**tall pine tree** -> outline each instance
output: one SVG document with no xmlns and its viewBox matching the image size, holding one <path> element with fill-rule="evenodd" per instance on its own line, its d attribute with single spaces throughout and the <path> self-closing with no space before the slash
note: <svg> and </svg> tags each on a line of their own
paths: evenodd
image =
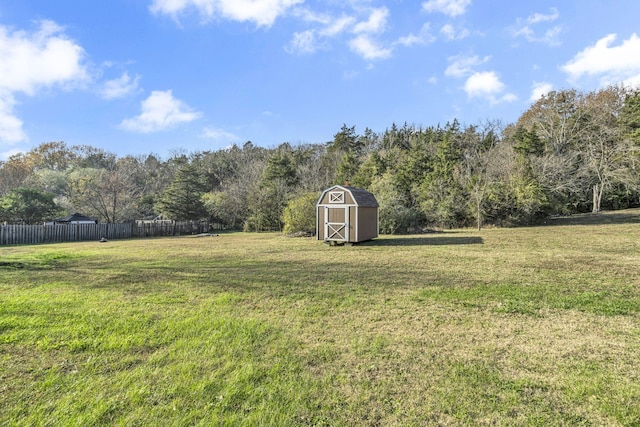
<svg viewBox="0 0 640 427">
<path fill-rule="evenodd" d="M 203 179 L 197 167 L 192 164 L 185 164 L 179 168 L 172 182 L 162 194 L 157 204 L 157 210 L 171 219 L 180 221 L 187 220 L 198 220 L 207 216 L 202 197 L 207 190 L 207 186 Z"/>
</svg>

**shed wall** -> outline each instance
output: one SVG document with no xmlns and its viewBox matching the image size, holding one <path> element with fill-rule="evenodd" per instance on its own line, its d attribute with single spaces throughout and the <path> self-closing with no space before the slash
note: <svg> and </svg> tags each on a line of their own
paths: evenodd
<svg viewBox="0 0 640 427">
<path fill-rule="evenodd" d="M 357 209 L 359 208 L 353 207 L 349 207 L 349 225 L 348 227 L 349 231 L 348 238 L 348 242 L 355 242 L 357 241 L 356 228 L 358 219 L 357 218 Z"/>
<path fill-rule="evenodd" d="M 325 238 L 324 234 L 325 232 L 324 228 L 325 220 L 325 216 L 324 207 L 318 205 L 316 209 L 317 215 L 316 228 L 316 232 L 317 240 L 324 240 Z"/>
<path fill-rule="evenodd" d="M 377 208 L 369 207 L 341 206 L 333 206 L 334 209 L 329 209 L 329 215 L 328 222 L 333 223 L 345 223 L 345 207 L 349 213 L 348 220 L 348 242 L 353 243 L 370 240 L 378 237 L 378 215 Z M 318 240 L 325 240 L 325 206 L 318 206 L 317 211 L 317 220 L 316 235 Z"/>
<path fill-rule="evenodd" d="M 370 240 L 374 238 L 378 237 L 378 212 L 377 208 L 369 207 L 360 207 L 358 210 L 358 241 L 363 241 Z"/>
</svg>

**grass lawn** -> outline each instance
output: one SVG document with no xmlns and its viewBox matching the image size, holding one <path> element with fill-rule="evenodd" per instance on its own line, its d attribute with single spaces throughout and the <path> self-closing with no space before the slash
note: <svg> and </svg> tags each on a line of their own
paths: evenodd
<svg viewBox="0 0 640 427">
<path fill-rule="evenodd" d="M 311 425 L 344 426 L 471 425 L 640 425 L 640 211 L 554 220 L 551 226 L 513 229 L 461 230 L 417 236 L 385 236 L 358 246 L 330 247 L 310 238 L 289 238 L 274 234 L 225 234 L 215 237 L 187 237 L 0 247 L 0 425 L 172 425 Z"/>
</svg>

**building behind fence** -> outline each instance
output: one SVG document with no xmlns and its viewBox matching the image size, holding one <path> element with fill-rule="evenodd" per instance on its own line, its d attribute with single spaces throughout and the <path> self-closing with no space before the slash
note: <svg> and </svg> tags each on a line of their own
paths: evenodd
<svg viewBox="0 0 640 427">
<path fill-rule="evenodd" d="M 99 240 L 103 238 L 108 239 L 118 239 L 140 237 L 173 236 L 207 233 L 215 229 L 221 229 L 220 224 L 210 224 L 206 222 L 189 221 L 183 222 L 139 223 L 141 224 L 129 223 L 78 224 L 34 225 L 0 225 L 0 245 L 29 244 Z"/>
</svg>

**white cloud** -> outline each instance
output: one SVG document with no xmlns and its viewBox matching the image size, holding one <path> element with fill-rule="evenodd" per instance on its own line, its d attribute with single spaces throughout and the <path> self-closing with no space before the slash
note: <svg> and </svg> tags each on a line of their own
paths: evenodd
<svg viewBox="0 0 640 427">
<path fill-rule="evenodd" d="M 241 22 L 253 22 L 258 26 L 270 27 L 275 21 L 279 17 L 285 14 L 291 7 L 304 2 L 304 0 L 153 0 L 150 9 L 152 13 L 159 13 L 169 15 L 177 19 L 179 15 L 190 9 L 195 9 L 200 15 L 203 20 L 207 21 L 219 16 L 228 19 Z"/>
<path fill-rule="evenodd" d="M 516 23 L 511 29 L 511 31 L 514 37 L 523 37 L 530 42 L 537 42 L 547 44 L 551 46 L 556 46 L 561 44 L 560 37 L 563 28 L 559 25 L 554 26 L 543 31 L 541 36 L 537 30 L 540 26 L 539 24 L 542 24 L 556 21 L 560 17 L 558 10 L 555 8 L 551 8 L 551 13 L 547 14 L 536 13 L 528 17 L 524 20 L 518 19 Z"/>
<path fill-rule="evenodd" d="M 422 27 L 418 35 L 411 34 L 407 36 L 399 38 L 396 43 L 406 46 L 411 46 L 417 44 L 426 44 L 431 43 L 435 41 L 435 37 L 430 33 L 430 23 L 425 23 Z"/>
<path fill-rule="evenodd" d="M 14 110 L 16 93 L 23 93 L 29 96 L 35 96 L 42 88 L 80 84 L 87 82 L 89 77 L 84 63 L 85 53 L 80 46 L 63 34 L 63 28 L 51 21 L 38 22 L 39 27 L 35 32 L 15 31 L 0 25 L 0 143 L 14 143 L 27 140 L 27 136 L 22 129 L 23 121 L 16 116 Z"/>
<path fill-rule="evenodd" d="M 85 55 L 82 48 L 64 35 L 61 27 L 51 21 L 41 21 L 39 30 L 31 34 L 22 31 L 10 32 L 6 27 L 0 26 L 0 83 L 0 88 L 14 92 L 23 92 L 31 96 L 41 87 L 82 82 L 88 80 L 88 74 L 82 62 Z"/>
<path fill-rule="evenodd" d="M 301 19 L 304 21 L 324 24 L 328 24 L 331 20 L 331 16 L 327 14 L 314 11 L 305 7 L 298 7 L 291 11 L 291 15 Z"/>
<path fill-rule="evenodd" d="M 502 92 L 504 89 L 504 85 L 495 72 L 476 72 L 468 78 L 465 84 L 465 90 L 470 97 L 481 97 Z"/>
<path fill-rule="evenodd" d="M 356 20 L 351 17 L 344 16 L 330 27 L 331 31 L 326 31 L 322 34 L 335 36 L 351 27 L 350 31 L 358 35 L 350 40 L 348 44 L 351 50 L 367 60 L 377 60 L 389 58 L 392 53 L 392 48 L 384 47 L 372 39 L 371 35 L 374 34 L 382 33 L 386 30 L 389 11 L 386 7 L 371 9 L 367 19 L 359 22 L 353 25 Z"/>
<path fill-rule="evenodd" d="M 343 32 L 350 26 L 355 22 L 355 18 L 348 16 L 343 16 L 335 20 L 332 20 L 327 23 L 326 27 L 320 30 L 320 34 L 324 36 L 331 37 L 335 36 Z"/>
<path fill-rule="evenodd" d="M 575 82 L 584 77 L 593 77 L 598 78 L 602 86 L 619 83 L 631 84 L 640 81 L 640 44 L 640 38 L 634 33 L 630 37 L 617 46 L 611 46 L 616 39 L 616 34 L 610 34 L 597 41 L 595 45 L 586 48 L 561 67 L 562 71 L 566 73 L 571 81 Z"/>
<path fill-rule="evenodd" d="M 201 117 L 201 113 L 194 111 L 183 102 L 173 97 L 171 89 L 167 91 L 153 91 L 149 97 L 141 103 L 141 114 L 133 118 L 123 120 L 120 126 L 126 130 L 144 133 L 149 133 L 165 129 L 177 124 L 182 123 L 190 122 Z"/>
<path fill-rule="evenodd" d="M 622 83 L 626 86 L 628 87 L 640 89 L 640 74 L 639 74 L 624 80 Z"/>
<path fill-rule="evenodd" d="M 218 128 L 205 127 L 203 130 L 202 135 L 203 138 L 210 139 L 217 141 L 221 141 L 230 142 L 238 141 L 241 139 L 237 135 Z"/>
<path fill-rule="evenodd" d="M 464 28 L 457 30 L 450 24 L 446 24 L 441 28 L 440 32 L 446 39 L 450 41 L 455 40 L 461 40 L 465 38 L 469 35 L 469 31 Z"/>
<path fill-rule="evenodd" d="M 422 3 L 422 7 L 424 11 L 431 12 L 439 12 L 453 17 L 464 14 L 466 12 L 466 8 L 471 4 L 471 0 L 429 0 Z"/>
<path fill-rule="evenodd" d="M 27 136 L 22 129 L 23 122 L 15 115 L 13 110 L 15 103 L 13 96 L 10 93 L 0 90 L 0 146 L 9 145 L 27 140 Z"/>
<path fill-rule="evenodd" d="M 250 21 L 254 22 L 259 26 L 271 26 L 279 16 L 283 15 L 290 7 L 304 2 L 304 0 L 219 0 L 219 5 L 222 16 L 233 20 L 242 21 Z"/>
<path fill-rule="evenodd" d="M 465 82 L 464 89 L 469 98 L 480 98 L 488 100 L 493 104 L 501 102 L 510 102 L 516 99 L 515 95 L 509 93 L 503 94 L 505 86 L 495 72 L 490 71 L 488 72 L 477 72 L 471 75 Z"/>
<path fill-rule="evenodd" d="M 430 32 L 429 24 L 424 24 L 417 34 L 413 33 L 398 38 L 394 41 L 385 39 L 384 34 L 388 29 L 388 23 L 390 12 L 387 7 L 371 8 L 365 6 L 366 1 L 359 5 L 355 2 L 347 1 L 347 7 L 351 7 L 352 15 L 343 14 L 339 17 L 333 17 L 329 14 L 316 13 L 306 8 L 295 8 L 291 13 L 306 22 L 320 24 L 300 32 L 295 32 L 284 50 L 291 54 L 311 54 L 320 49 L 329 49 L 333 40 L 340 42 L 346 41 L 351 51 L 369 61 L 390 58 L 396 45 L 412 46 L 418 44 L 427 44 L 432 42 L 436 39 Z M 345 33 L 352 34 L 351 39 L 342 37 Z"/>
<path fill-rule="evenodd" d="M 100 91 L 102 97 L 106 99 L 112 99 L 121 98 L 136 92 L 138 88 L 138 82 L 141 76 L 137 75 L 132 79 L 126 72 L 119 78 L 105 82 L 103 87 Z"/>
<path fill-rule="evenodd" d="M 386 28 L 387 22 L 387 18 L 389 13 L 388 9 L 383 7 L 384 8 L 373 9 L 367 21 L 363 21 L 356 24 L 353 30 L 356 34 L 367 33 L 378 33 L 384 31 Z"/>
<path fill-rule="evenodd" d="M 344 32 L 355 22 L 355 18 L 349 16 L 345 16 L 335 19 L 325 15 L 315 15 L 306 10 L 302 15 L 305 20 L 313 22 L 318 22 L 324 25 L 321 29 L 310 29 L 300 32 L 295 32 L 289 44 L 285 47 L 285 51 L 291 54 L 310 54 L 324 47 L 328 44 L 328 40 L 335 37 Z"/>
<path fill-rule="evenodd" d="M 362 56 L 364 59 L 371 60 L 385 59 L 391 56 L 392 50 L 388 48 L 384 48 L 378 45 L 366 35 L 360 35 L 349 42 L 350 49 Z"/>
<path fill-rule="evenodd" d="M 489 61 L 490 57 L 486 55 L 483 59 L 476 55 L 472 56 L 466 56 L 458 55 L 447 58 L 450 64 L 446 69 L 444 74 L 448 76 L 460 78 L 473 73 L 474 67 L 480 65 Z"/>
<path fill-rule="evenodd" d="M 553 22 L 559 18 L 559 13 L 557 8 L 551 8 L 551 13 L 547 15 L 539 13 L 535 13 L 527 18 L 527 23 L 534 24 L 542 22 Z"/>
<path fill-rule="evenodd" d="M 502 97 L 498 99 L 493 101 L 493 103 L 506 102 L 514 102 L 518 99 L 516 95 L 512 93 L 507 93 L 502 96 Z"/>
<path fill-rule="evenodd" d="M 387 48 L 372 36 L 386 32 L 389 10 L 385 7 L 378 8 L 353 10 L 359 14 L 366 13 L 364 19 L 359 20 L 354 16 L 344 14 L 337 19 L 325 14 L 317 14 L 305 9 L 297 9 L 295 13 L 304 20 L 308 22 L 321 23 L 318 27 L 295 33 L 285 49 L 288 53 L 308 54 L 329 46 L 330 40 L 339 38 L 342 34 L 347 33 L 356 34 L 348 42 L 349 49 L 367 60 L 377 60 L 391 57 L 393 43 L 389 43 Z M 414 38 L 401 39 L 398 43 L 416 43 L 418 35 Z"/>
<path fill-rule="evenodd" d="M 526 40 L 530 42 L 534 42 L 546 44 L 550 46 L 558 46 L 561 44 L 560 37 L 562 30 L 562 26 L 555 26 L 551 28 L 546 30 L 543 35 L 537 35 L 529 26 L 525 26 L 514 31 L 514 37 L 523 36 Z"/>
<path fill-rule="evenodd" d="M 285 47 L 285 51 L 291 54 L 297 53 L 298 54 L 309 54 L 315 52 L 318 48 L 319 44 L 314 30 L 306 30 L 306 31 L 294 33 L 293 37 L 288 46 Z"/>
<path fill-rule="evenodd" d="M 534 102 L 538 101 L 542 96 L 547 94 L 553 90 L 553 84 L 546 82 L 534 82 L 532 88 L 531 97 L 530 95 L 529 101 Z"/>
</svg>

